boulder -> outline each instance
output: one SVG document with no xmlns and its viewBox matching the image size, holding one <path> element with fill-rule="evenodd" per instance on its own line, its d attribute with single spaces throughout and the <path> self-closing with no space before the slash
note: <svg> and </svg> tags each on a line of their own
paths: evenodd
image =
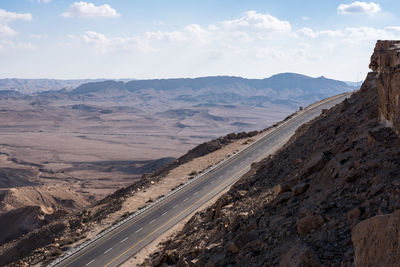
<svg viewBox="0 0 400 267">
<path fill-rule="evenodd" d="M 386 215 L 380 215 L 369 218 L 357 224 L 352 230 L 352 240 L 354 247 L 354 266 L 400 266 L 400 210 L 398 210 L 393 213 Z"/>
<path fill-rule="evenodd" d="M 282 258 L 279 264 L 280 267 L 316 267 L 321 266 L 321 264 L 318 258 L 318 257 L 312 249 L 302 244 L 298 244 L 289 250 Z"/>
<path fill-rule="evenodd" d="M 313 230 L 317 229 L 324 224 L 324 220 L 321 215 L 310 215 L 298 220 L 296 224 L 299 235 L 303 236 L 306 235 Z"/>
</svg>

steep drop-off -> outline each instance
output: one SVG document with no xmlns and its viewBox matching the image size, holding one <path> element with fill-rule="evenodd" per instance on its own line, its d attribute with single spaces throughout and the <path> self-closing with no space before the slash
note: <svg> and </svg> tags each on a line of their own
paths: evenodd
<svg viewBox="0 0 400 267">
<path fill-rule="evenodd" d="M 378 42 L 370 64 L 374 72 L 369 73 L 361 89 L 342 103 L 323 113 L 311 122 L 299 128 L 293 138 L 274 156 L 253 164 L 251 170 L 211 207 L 203 212 L 195 214 L 180 233 L 166 243 L 146 261 L 144 265 L 163 266 L 167 265 L 186 266 L 385 266 L 400 266 L 400 138 L 396 134 L 399 105 L 397 94 L 400 83 L 397 79 L 399 64 L 397 49 L 398 42 Z M 391 123 L 383 123 L 382 115 Z"/>
</svg>

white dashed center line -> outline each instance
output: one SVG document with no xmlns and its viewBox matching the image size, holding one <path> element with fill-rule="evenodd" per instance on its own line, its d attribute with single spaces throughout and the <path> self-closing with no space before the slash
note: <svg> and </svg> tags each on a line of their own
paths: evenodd
<svg viewBox="0 0 400 267">
<path fill-rule="evenodd" d="M 124 239 L 120 241 L 120 243 L 124 242 L 129 238 L 128 237 L 124 238 Z"/>
<path fill-rule="evenodd" d="M 164 216 L 167 212 L 165 212 L 160 216 Z"/>
<path fill-rule="evenodd" d="M 197 191 L 192 194 L 195 195 L 199 192 Z"/>
<path fill-rule="evenodd" d="M 92 260 L 85 265 L 87 266 L 94 262 L 95 260 L 94 259 Z"/>
<path fill-rule="evenodd" d="M 187 198 L 182 201 L 184 202 L 188 200 L 189 199 Z"/>
<path fill-rule="evenodd" d="M 151 224 L 157 220 L 155 219 L 150 222 L 148 223 Z"/>
<path fill-rule="evenodd" d="M 177 203 L 175 206 L 172 207 L 175 208 L 179 205 Z"/>
<path fill-rule="evenodd" d="M 110 248 L 103 253 L 105 254 L 112 250 L 112 248 Z"/>
<path fill-rule="evenodd" d="M 137 230 L 136 229 L 135 233 L 141 232 L 140 231 L 144 228 L 141 228 Z"/>
</svg>

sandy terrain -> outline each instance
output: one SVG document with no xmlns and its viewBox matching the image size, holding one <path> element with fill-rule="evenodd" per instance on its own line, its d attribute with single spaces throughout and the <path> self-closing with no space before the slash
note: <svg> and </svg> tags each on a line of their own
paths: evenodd
<svg viewBox="0 0 400 267">
<path fill-rule="evenodd" d="M 98 199 L 122 187 L 130 184 L 143 173 L 155 169 L 151 161 L 168 157 L 178 157 L 198 144 L 228 133 L 245 129 L 248 131 L 265 127 L 281 119 L 290 112 L 288 108 L 264 107 L 231 107 L 226 105 L 209 107 L 193 107 L 182 109 L 173 109 L 168 105 L 155 103 L 145 111 L 136 107 L 105 101 L 94 104 L 89 101 L 82 102 L 63 99 L 40 101 L 32 96 L 20 99 L 0 99 L 0 156 L 0 168 L 12 165 L 17 169 L 29 167 L 35 174 L 27 185 L 34 183 L 48 185 L 58 184 L 76 190 L 93 198 Z M 128 168 L 128 164 L 138 167 L 136 169 Z"/>
</svg>

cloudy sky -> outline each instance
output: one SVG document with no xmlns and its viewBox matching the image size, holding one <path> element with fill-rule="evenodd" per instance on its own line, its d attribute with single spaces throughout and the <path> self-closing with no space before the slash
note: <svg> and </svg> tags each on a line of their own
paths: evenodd
<svg viewBox="0 0 400 267">
<path fill-rule="evenodd" d="M 35 0 L 0 0 L 0 78 L 54 78 L 65 79 L 88 78 L 157 78 L 231 75 L 252 78 L 263 78 L 281 72 L 295 72 L 316 77 L 321 75 L 341 80 L 356 81 L 358 76 L 362 79 L 368 71 L 369 58 L 377 39 L 400 39 L 400 5 L 398 0 L 384 0 L 372 2 L 337 0 L 278 0 L 241 1 L 235 0 L 109 0 L 103 1 Z"/>
</svg>

